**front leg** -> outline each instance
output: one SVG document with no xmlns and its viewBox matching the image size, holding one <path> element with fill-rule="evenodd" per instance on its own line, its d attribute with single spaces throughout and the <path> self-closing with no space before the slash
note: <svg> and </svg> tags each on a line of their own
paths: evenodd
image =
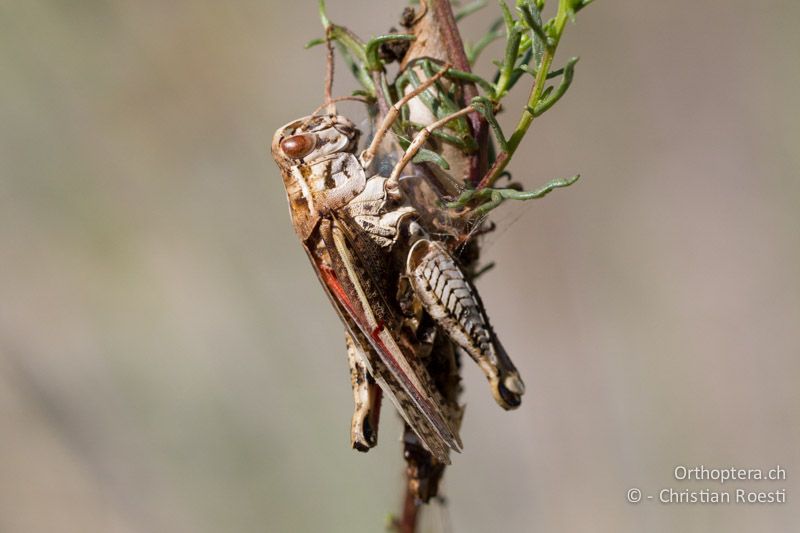
<svg viewBox="0 0 800 533">
<path fill-rule="evenodd" d="M 382 391 L 374 379 L 369 373 L 366 366 L 362 347 L 357 344 L 348 332 L 346 332 L 346 340 L 355 408 L 351 424 L 351 445 L 354 449 L 365 452 L 377 444 L 378 429 Z"/>
<path fill-rule="evenodd" d="M 414 244 L 409 253 L 407 261 L 407 274 L 416 293 L 428 314 L 442 327 L 449 337 L 473 358 L 481 368 L 490 384 L 495 401 L 505 409 L 513 409 L 519 406 L 525 389 L 518 372 L 492 330 L 476 289 L 466 278 L 457 263 L 445 248 L 439 243 L 422 238 Z"/>
</svg>

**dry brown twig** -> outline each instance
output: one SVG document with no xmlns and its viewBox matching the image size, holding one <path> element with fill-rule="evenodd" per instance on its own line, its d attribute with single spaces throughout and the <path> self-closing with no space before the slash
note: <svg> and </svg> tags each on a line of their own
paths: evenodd
<svg viewBox="0 0 800 533">
<path fill-rule="evenodd" d="M 419 11 L 413 19 L 413 24 L 408 28 L 415 37 L 401 63 L 401 69 L 409 68 L 416 61 L 423 58 L 432 58 L 468 73 L 471 69 L 449 0 L 421 0 Z M 405 457 L 407 462 L 405 492 L 400 516 L 392 524 L 398 533 L 416 533 L 422 502 L 419 498 L 420 490 L 414 483 L 420 476 L 419 470 L 427 455 L 414 444 L 416 440 L 410 428 L 405 427 Z M 445 146 L 446 153 L 442 154 L 450 165 L 452 174 L 462 176 L 465 183 L 477 183 L 488 167 L 488 139 L 489 129 L 483 117 L 476 112 L 470 112 L 469 120 L 473 135 L 481 149 L 473 154 L 468 154 L 458 148 Z M 473 83 L 464 83 L 462 87 L 463 101 L 459 103 L 463 106 L 479 93 Z M 426 126 L 436 121 L 436 117 L 429 115 L 420 122 Z M 434 484 L 438 484 L 444 465 L 440 465 L 441 470 L 434 478 Z M 436 494 L 438 486 L 428 488 Z M 428 114 L 423 111 L 422 116 Z"/>
</svg>

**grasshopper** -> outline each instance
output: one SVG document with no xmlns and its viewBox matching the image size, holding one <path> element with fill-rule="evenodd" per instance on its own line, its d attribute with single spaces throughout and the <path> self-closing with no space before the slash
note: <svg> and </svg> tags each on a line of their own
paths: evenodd
<svg viewBox="0 0 800 533">
<path fill-rule="evenodd" d="M 444 242 L 437 241 L 422 224 L 422 217 L 400 185 L 403 170 L 434 130 L 472 110 L 468 107 L 421 130 L 387 177 L 375 170 L 378 149 L 404 105 L 429 87 L 446 72 L 446 67 L 395 103 L 381 121 L 369 146 L 359 153 L 358 143 L 361 132 L 352 122 L 329 105 L 327 113 L 308 116 L 288 123 L 275 133 L 271 148 L 285 185 L 293 226 L 321 283 L 344 324 L 355 404 L 351 425 L 351 445 L 364 452 L 377 444 L 378 414 L 382 395 L 387 395 L 423 445 L 439 463 L 450 464 L 449 451 L 463 448 L 458 432 L 461 410 L 443 398 L 425 364 L 425 357 L 441 338 L 448 339 L 473 358 L 486 376 L 496 402 L 506 410 L 519 407 L 525 386 L 492 328 L 478 292 Z"/>
</svg>

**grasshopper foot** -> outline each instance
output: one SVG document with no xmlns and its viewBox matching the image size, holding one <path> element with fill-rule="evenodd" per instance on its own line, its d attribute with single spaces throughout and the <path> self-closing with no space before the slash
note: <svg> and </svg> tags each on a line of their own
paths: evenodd
<svg viewBox="0 0 800 533">
<path fill-rule="evenodd" d="M 504 375 L 499 376 L 496 380 L 490 380 L 493 395 L 500 406 L 507 410 L 513 410 L 520 406 L 521 402 L 521 398 L 525 391 L 525 386 L 516 369 Z"/>
<path fill-rule="evenodd" d="M 355 449 L 362 452 L 366 452 L 373 447 L 377 445 L 377 427 L 373 427 L 369 413 L 364 410 L 357 410 L 353 413 L 351 428 L 351 446 Z"/>
</svg>

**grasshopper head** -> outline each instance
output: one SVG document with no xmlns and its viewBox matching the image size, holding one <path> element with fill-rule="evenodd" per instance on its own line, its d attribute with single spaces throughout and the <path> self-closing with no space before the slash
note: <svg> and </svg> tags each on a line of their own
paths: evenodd
<svg viewBox="0 0 800 533">
<path fill-rule="evenodd" d="M 360 132 L 350 120 L 340 115 L 329 115 L 325 116 L 312 116 L 299 119 L 292 122 L 279 129 L 273 138 L 272 149 L 273 158 L 282 167 L 290 167 L 302 163 L 311 164 L 330 155 L 344 152 L 355 153 Z"/>
</svg>

